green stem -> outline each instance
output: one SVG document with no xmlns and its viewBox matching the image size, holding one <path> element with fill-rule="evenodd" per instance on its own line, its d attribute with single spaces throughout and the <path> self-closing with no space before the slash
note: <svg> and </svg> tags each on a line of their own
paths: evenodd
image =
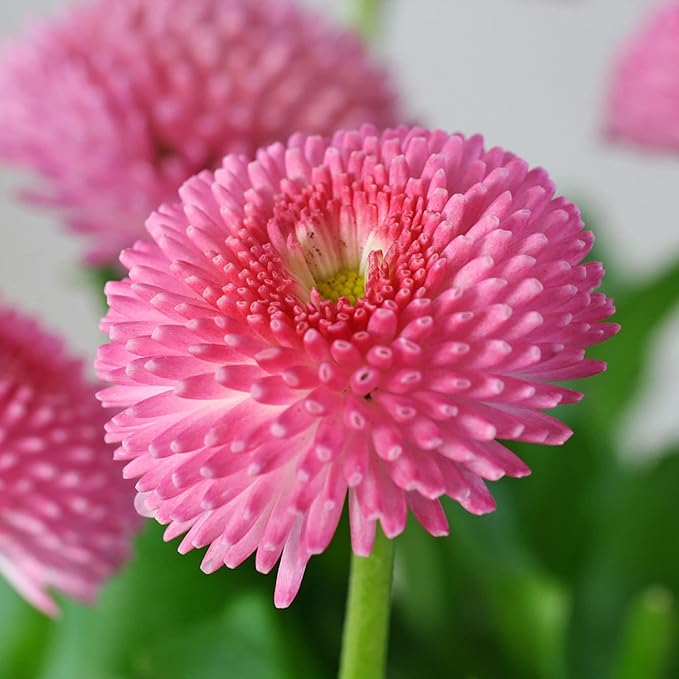
<svg viewBox="0 0 679 679">
<path fill-rule="evenodd" d="M 393 541 L 385 537 L 378 526 L 373 550 L 369 558 L 352 555 L 351 569 L 340 666 L 339 679 L 382 679 L 385 675 L 394 551 Z"/>
<path fill-rule="evenodd" d="M 372 41 L 378 37 L 378 29 L 381 12 L 381 8 L 382 0 L 354 0 L 354 22 L 360 32 L 367 41 Z"/>
</svg>

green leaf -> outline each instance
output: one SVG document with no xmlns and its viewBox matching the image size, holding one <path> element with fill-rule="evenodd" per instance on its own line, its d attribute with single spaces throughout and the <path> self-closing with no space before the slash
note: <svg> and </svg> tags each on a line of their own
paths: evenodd
<svg viewBox="0 0 679 679">
<path fill-rule="evenodd" d="M 417 526 L 410 526 L 401 541 L 396 579 L 395 612 L 392 649 L 393 667 L 399 667 L 399 677 L 421 676 L 501 676 L 505 679 L 548 677 L 555 679 L 565 676 L 566 644 L 570 615 L 570 595 L 566 587 L 542 567 L 523 538 L 508 487 L 523 481 L 507 480 L 493 486 L 499 507 L 496 513 L 481 517 L 471 516 L 452 503 L 446 503 L 451 529 L 450 537 L 437 539 L 427 535 Z M 427 621 L 427 606 L 431 603 L 431 620 Z M 412 647 L 419 648 L 416 659 L 412 658 Z M 399 628 L 399 621 L 407 626 L 405 632 Z"/>
<path fill-rule="evenodd" d="M 442 595 L 445 590 L 445 582 L 450 573 L 446 573 L 444 561 L 441 556 L 440 542 L 427 533 L 417 521 L 411 520 L 404 534 L 400 537 L 396 553 L 394 594 L 402 615 L 412 627 L 425 636 L 433 634 L 447 621 L 447 602 Z"/>
<path fill-rule="evenodd" d="M 611 675 L 611 679 L 661 679 L 667 676 L 666 672 L 671 654 L 676 621 L 676 613 L 672 595 L 668 590 L 662 587 L 650 587 L 641 593 L 632 604 L 628 613 L 619 654 Z"/>
<path fill-rule="evenodd" d="M 90 608 L 69 601 L 63 604 L 63 615 L 53 637 L 41 679 L 72 679 L 77 676 L 92 679 L 108 679 L 121 676 L 127 677 L 138 658 L 161 639 L 180 633 L 182 629 L 220 611 L 229 599 L 249 588 L 253 578 L 252 569 L 245 565 L 237 571 L 221 571 L 208 577 L 199 570 L 201 554 L 178 555 L 175 546 L 162 541 L 162 528 L 150 521 L 136 543 L 137 554 L 127 567 L 104 588 L 96 607 Z"/>
<path fill-rule="evenodd" d="M 523 537 L 517 522 L 519 518 L 508 491 L 509 485 L 523 483 L 516 480 L 508 480 L 494 488 L 499 511 L 479 519 L 469 517 L 462 521 L 457 516 L 451 544 L 457 559 L 469 559 L 469 577 L 476 578 L 485 597 L 492 626 L 511 666 L 518 670 L 520 677 L 547 677 L 558 679 L 565 676 L 565 660 L 566 640 L 571 608 L 569 592 L 563 584 L 544 570 Z"/>
<path fill-rule="evenodd" d="M 0 578 L 0 679 L 31 679 L 39 669 L 45 646 L 52 629 L 52 623 L 48 617 L 33 608 L 18 595 L 7 582 Z"/>
<path fill-rule="evenodd" d="M 575 602 L 573 645 L 576 677 L 597 679 L 609 671 L 619 651 L 618 644 L 623 631 L 623 621 L 631 601 L 639 591 L 658 586 L 667 590 L 675 600 L 679 595 L 679 542 L 674 538 L 679 532 L 679 515 L 676 510 L 677 489 L 679 485 L 679 449 L 649 464 L 611 470 L 606 484 L 601 484 L 601 500 L 592 517 L 594 529 L 599 537 L 580 558 L 581 574 L 574 582 Z M 672 650 L 672 663 L 679 669 L 679 655 L 675 644 Z"/>
<path fill-rule="evenodd" d="M 498 632 L 515 664 L 524 670 L 524 676 L 558 679 L 566 676 L 565 658 L 567 633 L 571 609 L 570 595 L 567 588 L 561 583 L 538 570 L 528 569 L 514 573 L 499 573 L 489 584 L 493 592 L 494 611 Z"/>
<path fill-rule="evenodd" d="M 647 364 L 648 346 L 653 335 L 676 307 L 679 300 L 679 259 L 665 271 L 640 285 L 635 286 L 618 295 L 615 320 L 623 326 L 620 334 L 591 352 L 592 357 L 608 361 L 608 372 L 595 378 L 587 388 L 588 418 L 591 426 L 604 435 L 616 428 L 642 382 Z"/>
<path fill-rule="evenodd" d="M 679 447 L 675 447 L 650 464 L 630 466 L 622 472 L 611 500 L 612 507 L 602 527 L 605 540 L 602 547 L 613 559 L 622 564 L 622 570 L 627 575 L 636 591 L 643 587 L 657 584 L 668 587 L 675 597 L 679 597 L 679 541 L 675 540 L 679 532 L 679 514 L 677 510 L 677 490 L 679 486 Z"/>
<path fill-rule="evenodd" d="M 223 679 L 227 677 L 255 679 L 291 679 L 306 676 L 312 677 L 303 646 L 297 646 L 293 662 L 286 651 L 289 641 L 280 612 L 276 611 L 269 597 L 261 592 L 239 595 L 228 602 L 222 613 L 192 625 L 187 625 L 171 637 L 159 639 L 157 643 L 138 658 L 134 677 L 138 679 L 186 679 L 191 676 L 203 679 Z"/>
<path fill-rule="evenodd" d="M 598 540 L 596 517 L 601 499 L 601 479 L 609 476 L 611 464 L 615 464 L 613 448 L 607 447 L 607 440 L 598 441 L 583 424 L 580 416 L 570 422 L 574 430 L 574 436 L 563 446 L 553 447 L 511 443 L 507 445 L 532 468 L 531 476 L 521 479 L 509 479 L 502 485 L 515 514 L 514 520 L 520 535 L 537 560 L 550 572 L 564 580 L 575 577 L 593 542 Z M 563 407 L 581 415 L 586 410 L 587 403 Z M 498 512 L 503 513 L 506 501 L 499 497 Z"/>
</svg>

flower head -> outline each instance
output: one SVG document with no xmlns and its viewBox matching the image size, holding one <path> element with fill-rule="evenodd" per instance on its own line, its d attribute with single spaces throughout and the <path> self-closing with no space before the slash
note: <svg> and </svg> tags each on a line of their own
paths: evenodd
<svg viewBox="0 0 679 679">
<path fill-rule="evenodd" d="M 328 25 L 286 0 L 94 0 L 10 47 L 0 71 L 0 157 L 37 171 L 44 181 L 42 187 L 24 194 L 28 200 L 59 207 L 72 228 L 90 237 L 89 262 L 96 264 L 115 262 L 121 249 L 143 235 L 143 221 L 161 202 L 172 199 L 181 183 L 199 170 L 215 166 L 226 152 L 253 154 L 257 148 L 287 137 L 297 130 L 328 135 L 339 127 L 353 127 L 369 121 L 381 127 L 397 122 L 394 95 L 383 70 L 374 65 L 356 36 Z"/>
<path fill-rule="evenodd" d="M 608 136 L 614 139 L 621 139 L 650 149 L 679 151 L 679 1 L 672 0 L 653 13 L 638 32 L 626 43 L 615 63 L 607 104 L 605 125 Z"/>
<path fill-rule="evenodd" d="M 131 537 L 140 523 L 132 508 L 135 489 L 122 479 L 120 466 L 112 461 L 110 447 L 103 440 L 103 426 L 106 418 L 94 395 L 95 387 L 84 379 L 81 364 L 65 355 L 61 340 L 44 332 L 34 321 L 6 308 L 0 308 L 0 570 L 26 599 L 46 613 L 55 614 L 58 609 L 46 590 L 53 587 L 77 599 L 88 601 L 129 553 Z"/>
<path fill-rule="evenodd" d="M 570 435 L 569 428 L 540 411 L 580 399 L 580 394 L 551 382 L 597 374 L 606 365 L 584 357 L 586 348 L 613 335 L 618 326 L 601 323 L 614 309 L 605 295 L 593 293 L 604 273 L 600 263 L 582 263 L 593 242 L 573 204 L 556 197 L 547 174 L 500 148 L 484 149 L 482 138 L 403 128 L 380 133 L 367 125 L 358 131 L 337 132 L 332 140 L 301 135 L 259 151 L 254 162 L 231 154 L 216 173 L 203 172 L 181 187 L 181 203 L 163 207 L 146 222 L 154 242 L 139 242 L 120 257 L 130 276 L 106 286 L 110 310 L 102 324 L 112 341 L 100 349 L 98 367 L 101 377 L 115 384 L 99 394 L 105 405 L 122 409 L 108 424 L 109 440 L 121 443 L 116 457 L 128 461 L 125 474 L 139 479 L 140 506 L 167 527 L 168 539 L 186 532 L 179 551 L 210 545 L 203 562 L 204 571 L 236 566 L 256 550 L 256 569 L 267 573 L 280 558 L 275 602 L 284 607 L 295 597 L 308 559 L 326 549 L 348 500 L 353 551 L 362 556 L 370 553 L 378 520 L 388 538 L 403 532 L 409 509 L 432 535 L 444 535 L 448 528 L 439 498 L 449 495 L 472 513 L 490 512 L 495 505 L 483 481 L 528 474 L 528 468 L 496 439 L 562 444 Z"/>
</svg>

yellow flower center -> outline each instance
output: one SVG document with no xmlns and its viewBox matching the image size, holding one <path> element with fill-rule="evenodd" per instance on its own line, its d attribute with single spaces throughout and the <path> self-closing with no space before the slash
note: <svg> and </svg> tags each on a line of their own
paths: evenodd
<svg viewBox="0 0 679 679">
<path fill-rule="evenodd" d="M 360 273 L 358 269 L 345 269 L 324 280 L 317 283 L 317 290 L 324 298 L 335 301 L 341 297 L 347 297 L 353 304 L 364 295 L 364 276 Z"/>
</svg>

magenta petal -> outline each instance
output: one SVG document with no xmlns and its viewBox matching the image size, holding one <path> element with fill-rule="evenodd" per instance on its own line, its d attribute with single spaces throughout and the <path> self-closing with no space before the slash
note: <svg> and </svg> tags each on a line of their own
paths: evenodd
<svg viewBox="0 0 679 679">
<path fill-rule="evenodd" d="M 134 509 L 134 484 L 122 479 L 122 464 L 113 461 L 114 447 L 104 441 L 104 426 L 107 416 L 95 399 L 96 386 L 85 379 L 82 364 L 68 356 L 60 339 L 47 333 L 34 321 L 6 307 L 0 307 L 0 571 L 30 603 L 49 615 L 56 615 L 59 611 L 49 592 L 54 589 L 79 600 L 91 602 L 100 588 L 130 554 L 132 537 L 141 523 Z M 155 466 L 148 457 L 134 459 L 133 474 L 145 473 Z"/>
<path fill-rule="evenodd" d="M 116 385 L 100 397 L 120 409 L 107 426 L 107 437 L 121 444 L 118 454 L 143 495 L 142 510 L 168 525 L 169 536 L 187 532 L 180 551 L 208 546 L 202 569 L 234 568 L 254 551 L 257 571 L 270 572 L 279 561 L 275 605 L 287 607 L 297 592 L 309 557 L 327 548 L 347 500 L 353 552 L 370 555 L 378 526 L 391 539 L 403 532 L 410 511 L 432 535 L 445 535 L 449 527 L 439 499 L 447 495 L 474 515 L 492 511 L 496 505 L 484 481 L 526 476 L 530 469 L 504 446 L 520 440 L 560 446 L 571 434 L 567 426 L 543 412 L 559 404 L 576 402 L 581 395 L 551 382 L 594 374 L 605 366 L 586 357 L 586 349 L 618 330 L 607 321 L 613 303 L 594 289 L 601 281 L 602 267 L 583 261 L 592 243 L 575 206 L 555 196 L 550 177 L 502 149 L 485 150 L 482 139 L 406 127 L 382 132 L 366 126 L 328 138 L 296 135 L 289 142 L 258 150 L 255 161 L 228 155 L 218 173 L 204 172 L 183 185 L 180 205 L 162 208 L 147 221 L 154 243 L 137 243 L 122 259 L 132 265 L 127 279 L 109 289 L 110 310 L 101 325 L 112 339 L 97 360 L 101 376 Z"/>
<path fill-rule="evenodd" d="M 398 109 L 388 75 L 370 57 L 357 37 L 322 20 L 317 14 L 278 0 L 143 0 L 95 0 L 72 9 L 60 19 L 34 30 L 11 45 L 0 68 L 0 158 L 35 172 L 44 180 L 37 189 L 21 192 L 24 200 L 59 210 L 72 230 L 88 238 L 88 264 L 111 265 L 121 250 L 144 236 L 143 221 L 157 205 L 174 200 L 183 181 L 205 168 L 218 168 L 225 153 L 253 155 L 260 146 L 288 138 L 297 131 L 330 135 L 336 128 L 349 128 L 370 121 L 382 127 L 398 122 Z M 212 284 L 213 265 L 180 255 L 183 245 L 173 230 L 155 225 L 153 235 L 174 260 L 190 287 L 208 299 L 223 292 Z M 182 186 L 182 198 L 193 204 L 188 210 L 192 238 L 200 242 L 200 252 L 216 251 L 215 224 L 221 212 L 195 203 L 211 189 L 197 179 Z M 285 158 L 281 146 L 280 157 L 263 160 L 250 174 L 254 187 L 264 194 L 272 174 L 288 167 L 296 181 L 307 178 L 313 164 L 301 150 Z M 177 289 L 162 282 L 162 276 L 145 270 L 145 283 L 156 285 L 166 293 Z M 127 254 L 123 265 L 141 274 L 145 265 Z M 176 306 L 164 293 L 155 301 L 162 309 Z M 237 201 L 228 204 L 237 215 Z"/>
</svg>

